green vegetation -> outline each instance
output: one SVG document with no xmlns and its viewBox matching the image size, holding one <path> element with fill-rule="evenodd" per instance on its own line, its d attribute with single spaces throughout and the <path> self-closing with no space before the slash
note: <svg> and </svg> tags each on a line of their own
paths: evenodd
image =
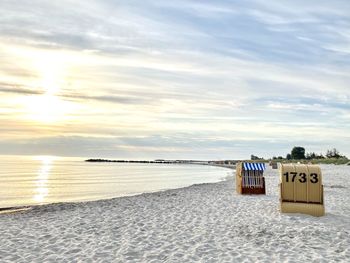
<svg viewBox="0 0 350 263">
<path fill-rule="evenodd" d="M 334 164 L 339 165 L 348 164 L 350 161 L 349 159 L 345 157 L 346 158 L 332 158 L 320 159 L 316 159 L 310 161 L 314 164 Z"/>
<path fill-rule="evenodd" d="M 291 152 L 291 159 L 305 159 L 305 148 L 301 147 L 297 147 L 297 146 L 293 148 Z"/>
<path fill-rule="evenodd" d="M 285 159 L 278 159 L 272 160 L 276 162 L 287 163 L 295 163 L 310 164 L 308 163 L 317 164 L 330 164 L 341 165 L 348 164 L 350 161 L 349 159 L 345 158 L 327 158 L 323 159 L 293 159 L 289 160 Z"/>
<path fill-rule="evenodd" d="M 251 156 L 251 160 L 263 160 L 263 158 L 261 158 L 252 154 Z"/>
<path fill-rule="evenodd" d="M 298 146 L 294 146 L 290 153 L 288 153 L 284 159 L 282 156 L 275 156 L 268 160 L 265 160 L 254 155 L 251 155 L 251 160 L 258 161 L 269 161 L 287 163 L 303 163 L 308 164 L 306 163 L 319 164 L 329 164 L 342 165 L 346 164 L 350 165 L 350 160 L 344 155 L 340 154 L 338 150 L 335 148 L 328 150 L 324 156 L 322 153 L 318 154 L 314 152 L 306 153 L 305 148 Z"/>
</svg>

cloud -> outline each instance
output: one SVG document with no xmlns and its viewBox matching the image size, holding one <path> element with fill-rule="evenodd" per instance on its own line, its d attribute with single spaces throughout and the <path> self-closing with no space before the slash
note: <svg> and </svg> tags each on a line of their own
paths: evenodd
<svg viewBox="0 0 350 263">
<path fill-rule="evenodd" d="M 38 95 L 43 94 L 43 91 L 39 90 L 35 90 L 11 84 L 4 83 L 0 83 L 0 92 L 5 93 L 21 94 L 26 95 Z"/>
<path fill-rule="evenodd" d="M 6 133 L 6 144 L 12 153 L 20 153 L 21 147 L 36 153 L 47 150 L 53 155 L 55 150 L 61 154 L 89 154 L 98 153 L 111 155 L 115 152 L 135 157 L 139 150 L 145 156 L 158 156 L 155 149 L 161 149 L 165 155 L 174 156 L 176 152 L 201 157 L 249 155 L 254 152 L 261 155 L 265 152 L 279 151 L 282 155 L 294 142 L 311 146 L 310 150 L 335 146 L 343 147 L 340 142 L 348 139 L 350 128 L 345 122 L 349 119 L 349 69 L 348 48 L 350 41 L 348 11 L 350 6 L 346 1 L 281 1 L 270 3 L 260 0 L 239 2 L 225 1 L 181 1 L 177 2 L 151 1 L 134 2 L 126 1 L 70 1 L 50 2 L 38 0 L 34 1 L 0 2 L 0 55 L 2 60 L 0 89 L 3 99 L 0 108 L 1 129 Z M 50 112 L 43 106 L 27 103 L 30 97 L 42 96 L 52 89 L 59 101 L 69 101 L 72 106 L 58 123 L 39 123 L 27 114 L 35 109 L 40 112 Z"/>
<path fill-rule="evenodd" d="M 177 159 L 231 159 L 248 158 L 253 154 L 267 158 L 272 156 L 279 155 L 283 156 L 291 150 L 294 145 L 303 145 L 308 151 L 324 152 L 331 147 L 337 147 L 343 153 L 347 154 L 346 147 L 350 146 L 348 143 L 342 145 L 338 142 L 331 139 L 324 142 L 326 145 L 321 145 L 316 141 L 301 139 L 288 140 L 278 139 L 265 140 L 263 139 L 241 140 L 219 139 L 210 139 L 192 138 L 185 134 L 180 137 L 167 137 L 163 136 L 139 137 L 88 137 L 68 136 L 50 137 L 38 139 L 9 141 L 0 141 L 0 154 L 18 154 L 19 150 L 23 154 L 70 156 L 79 156 L 83 158 L 103 158 L 126 159 L 146 159 L 151 160 L 156 158 Z M 201 151 L 206 148 L 206 152 Z"/>
<path fill-rule="evenodd" d="M 96 96 L 92 96 L 80 94 L 61 94 L 60 96 L 68 100 L 79 101 L 93 101 L 106 102 L 120 104 L 133 104 L 138 105 L 143 104 L 143 105 L 152 103 L 153 99 L 149 98 L 145 98 L 128 96 L 114 96 L 110 95 Z"/>
</svg>

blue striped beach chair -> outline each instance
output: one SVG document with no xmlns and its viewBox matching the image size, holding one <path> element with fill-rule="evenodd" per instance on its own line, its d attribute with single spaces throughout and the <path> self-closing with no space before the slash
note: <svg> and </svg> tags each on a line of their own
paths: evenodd
<svg viewBox="0 0 350 263">
<path fill-rule="evenodd" d="M 239 162 L 236 166 L 236 189 L 239 194 L 266 194 L 265 185 L 265 180 L 263 174 L 266 168 L 265 163 L 257 163 L 243 162 Z"/>
</svg>

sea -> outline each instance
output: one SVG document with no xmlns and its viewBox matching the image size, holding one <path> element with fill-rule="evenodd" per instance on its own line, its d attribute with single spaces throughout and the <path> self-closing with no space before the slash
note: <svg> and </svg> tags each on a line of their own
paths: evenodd
<svg viewBox="0 0 350 263">
<path fill-rule="evenodd" d="M 219 182 L 234 174 L 232 170 L 226 168 L 191 164 L 162 164 L 140 163 L 107 163 L 85 162 L 85 158 L 71 157 L 41 156 L 0 156 L 0 208 L 38 205 L 63 202 L 80 202 L 107 199 L 117 197 L 134 195 L 149 192 L 153 192 L 184 187 L 195 184 Z"/>
</svg>

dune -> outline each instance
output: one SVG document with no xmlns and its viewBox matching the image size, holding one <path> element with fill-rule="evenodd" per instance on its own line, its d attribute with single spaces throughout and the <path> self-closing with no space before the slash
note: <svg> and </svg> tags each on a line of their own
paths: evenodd
<svg viewBox="0 0 350 263">
<path fill-rule="evenodd" d="M 277 170 L 268 169 L 265 173 L 267 189 L 267 196 L 244 196 L 236 194 L 233 176 L 219 183 L 195 185 L 179 189 L 84 203 L 67 203 L 46 205 L 15 213 L 0 215 L 0 262 L 161 262 L 307 262 L 311 261 L 324 262 L 336 261 L 341 262 L 349 261 L 350 254 L 350 166 L 323 165 L 322 170 L 324 175 L 326 215 L 319 218 L 298 214 L 281 214 L 278 209 L 279 203 L 278 177 Z"/>
</svg>

